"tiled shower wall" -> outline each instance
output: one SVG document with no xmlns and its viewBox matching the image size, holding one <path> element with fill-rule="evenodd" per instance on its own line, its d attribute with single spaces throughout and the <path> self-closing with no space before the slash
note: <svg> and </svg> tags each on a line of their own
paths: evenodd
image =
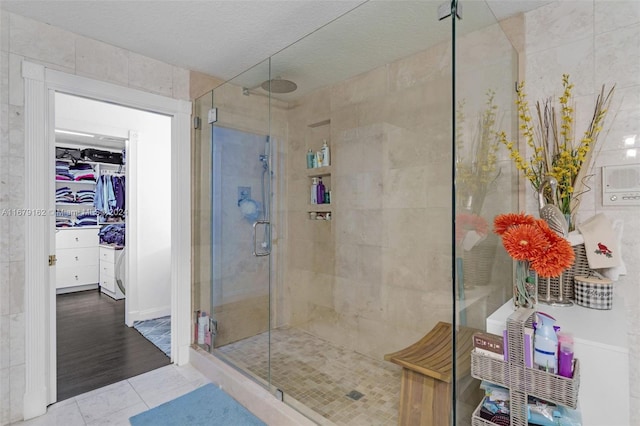
<svg viewBox="0 0 640 426">
<path fill-rule="evenodd" d="M 640 288 L 637 284 L 640 280 L 640 233 L 639 206 L 616 208 L 602 206 L 600 167 L 606 165 L 640 164 L 640 76 L 640 1 L 558 1 L 525 14 L 524 25 L 524 41 L 525 81 L 531 101 L 560 92 L 562 73 L 570 74 L 573 83 L 577 114 L 576 135 L 581 135 L 593 111 L 596 96 L 604 83 L 608 88 L 615 84 L 616 92 L 605 128 L 610 127 L 609 133 L 603 132 L 598 142 L 602 149 L 596 158 L 592 189 L 583 199 L 577 222 L 602 212 L 612 220 L 622 219 L 624 223 L 622 242 L 622 257 L 628 273 L 616 284 L 614 291 L 623 297 L 627 314 L 627 323 L 629 334 L 631 419 L 640 419 Z M 537 207 L 529 191 L 527 197 L 527 211 L 536 211 Z M 624 146 L 625 137 L 635 135 L 635 146 Z M 630 156 L 634 148 L 637 156 Z"/>
<path fill-rule="evenodd" d="M 379 359 L 420 339 L 439 321 L 452 321 L 451 261 L 451 44 L 443 43 L 427 50 L 357 76 L 304 97 L 289 115 L 288 185 L 289 219 L 287 224 L 288 252 L 285 286 L 290 325 L 304 329 L 336 344 Z M 487 89 L 495 89 L 502 113 L 509 117 L 512 107 L 511 90 L 515 67 L 514 51 L 501 29 L 496 25 L 459 40 L 461 51 L 456 76 L 460 95 L 466 98 L 467 115 L 474 121 L 486 100 Z M 308 212 L 309 180 L 304 160 L 307 149 L 318 150 L 327 134 L 330 141 L 332 168 L 331 182 L 333 218 L 330 222 L 309 220 Z M 517 198 L 517 187 L 513 187 L 508 156 L 502 151 L 498 160 L 503 173 L 493 193 L 488 196 L 483 216 L 490 219 L 499 211 L 511 211 Z M 504 302 L 504 292 L 500 285 L 475 289 L 485 294 L 467 313 L 469 324 L 483 323 L 487 310 L 486 299 L 497 306 Z M 495 283 L 509 282 L 512 265 L 490 257 L 485 262 L 503 265 L 494 272 Z M 323 133 L 314 125 L 330 119 Z M 500 294 L 495 298 L 487 297 L 493 292 Z"/>
<path fill-rule="evenodd" d="M 0 18 L 1 113 L 0 166 L 0 209 L 24 209 L 24 103 L 21 64 L 23 59 L 44 65 L 49 68 L 179 99 L 189 100 L 189 71 L 177 67 L 14 14 L 2 11 Z M 0 217 L 0 424 L 4 425 L 21 419 L 25 386 L 24 257 L 24 218 L 8 214 Z"/>
</svg>

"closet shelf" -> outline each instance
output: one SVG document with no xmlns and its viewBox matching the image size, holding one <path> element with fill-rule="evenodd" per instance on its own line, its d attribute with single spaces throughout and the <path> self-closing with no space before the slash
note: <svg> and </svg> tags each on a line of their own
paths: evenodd
<svg viewBox="0 0 640 426">
<path fill-rule="evenodd" d="M 85 180 L 78 181 L 72 180 L 60 180 L 56 179 L 55 181 L 56 183 L 65 184 L 83 184 L 96 185 L 96 183 L 95 181 Z"/>
</svg>

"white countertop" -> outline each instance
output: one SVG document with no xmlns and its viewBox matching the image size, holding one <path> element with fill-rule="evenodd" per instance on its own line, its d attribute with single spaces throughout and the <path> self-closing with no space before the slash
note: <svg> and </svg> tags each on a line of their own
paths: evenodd
<svg viewBox="0 0 640 426">
<path fill-rule="evenodd" d="M 628 340 L 624 301 L 621 297 L 614 294 L 613 309 L 609 310 L 599 310 L 587 308 L 575 304 L 570 307 L 555 307 L 539 303 L 535 309 L 548 314 L 556 319 L 556 325 L 560 326 L 562 331 L 572 334 L 576 343 L 600 347 L 604 349 L 628 354 Z M 509 315 L 514 312 L 512 299 L 511 299 L 487 318 L 487 331 L 496 334 L 501 335 Z"/>
</svg>

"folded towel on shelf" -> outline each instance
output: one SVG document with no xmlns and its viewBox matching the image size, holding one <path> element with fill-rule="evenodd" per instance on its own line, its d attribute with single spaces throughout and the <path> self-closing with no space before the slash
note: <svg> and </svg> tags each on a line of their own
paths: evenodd
<svg viewBox="0 0 640 426">
<path fill-rule="evenodd" d="M 578 225 L 578 229 L 584 238 L 585 249 L 588 262 L 591 269 L 609 268 L 619 266 L 621 259 L 619 243 L 611 221 L 602 212 L 592 217 L 586 221 Z"/>
</svg>

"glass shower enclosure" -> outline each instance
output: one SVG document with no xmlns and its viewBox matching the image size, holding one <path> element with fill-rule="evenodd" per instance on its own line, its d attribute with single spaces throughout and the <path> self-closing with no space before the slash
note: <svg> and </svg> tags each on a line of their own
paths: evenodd
<svg viewBox="0 0 640 426">
<path fill-rule="evenodd" d="M 482 119 L 490 110 L 494 126 L 512 126 L 513 83 L 517 78 L 517 54 L 485 2 L 466 2 L 463 18 L 438 20 L 440 1 L 373 1 L 364 3 L 194 101 L 194 114 L 201 121 L 193 137 L 194 346 L 226 361 L 318 424 L 397 424 L 402 412 L 403 369 L 388 356 L 414 344 L 442 322 L 450 326 L 448 360 L 464 355 L 454 336 L 464 328 L 483 329 L 486 317 L 508 299 L 513 267 L 490 232 L 495 213 L 517 210 L 517 182 L 507 154 L 482 137 Z M 468 425 L 479 400 L 478 383 L 463 369 L 452 372 L 450 420 Z M 306 154 L 318 155 L 325 141 L 330 149 L 330 164 L 308 168 Z M 311 203 L 312 184 L 321 180 L 330 195 L 326 203 Z M 479 190 L 473 172 L 488 171 Z"/>
</svg>

